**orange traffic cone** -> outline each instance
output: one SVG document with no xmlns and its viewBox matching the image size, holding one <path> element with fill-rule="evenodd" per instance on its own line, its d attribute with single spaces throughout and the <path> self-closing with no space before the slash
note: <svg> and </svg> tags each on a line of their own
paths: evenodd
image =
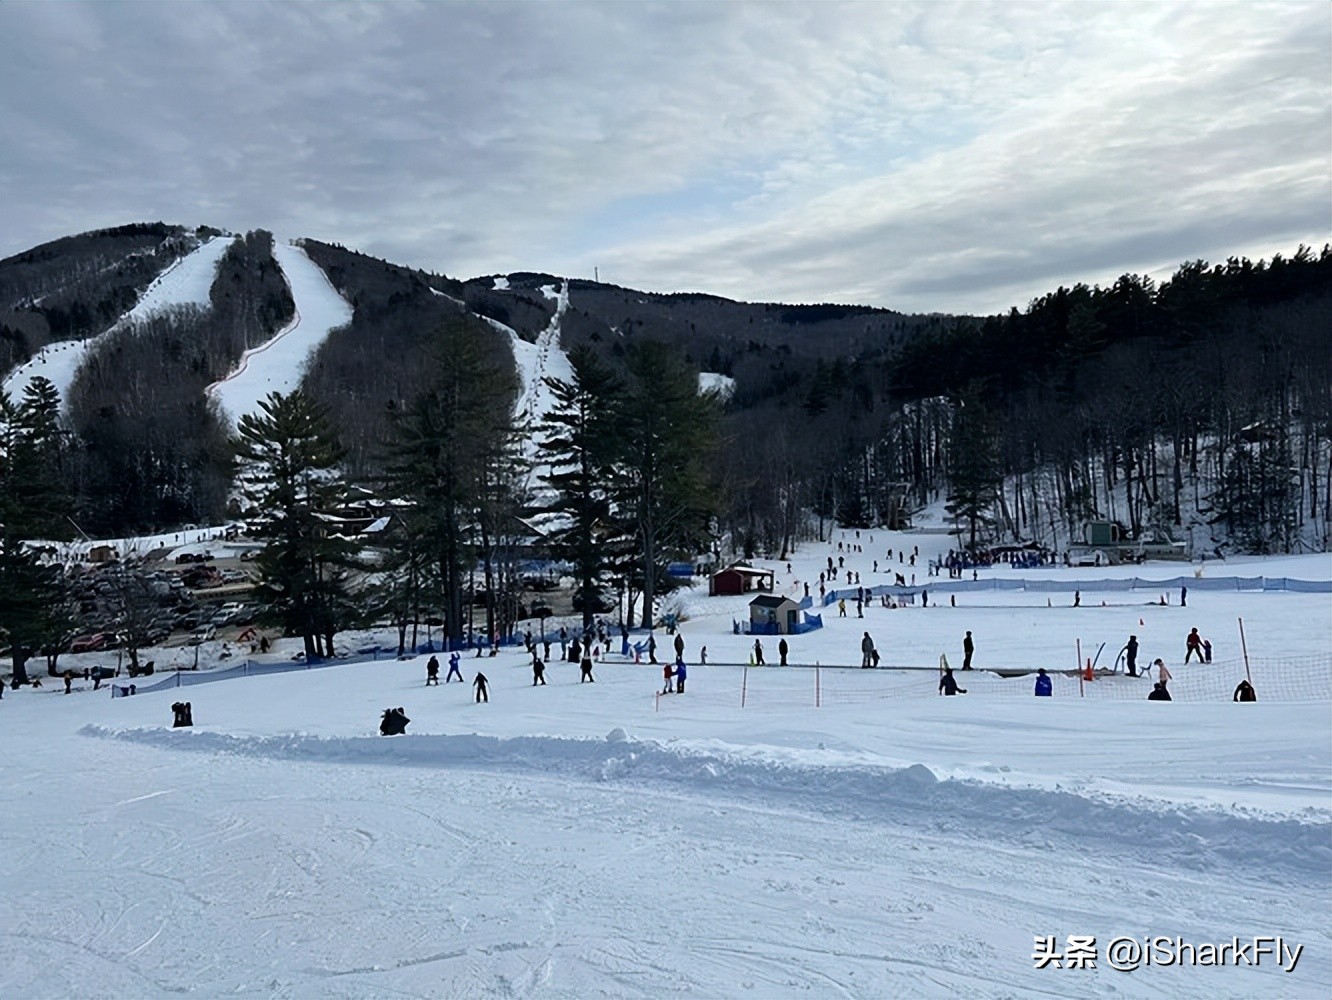
<svg viewBox="0 0 1332 1000">
<path fill-rule="evenodd" d="M 1086 659 L 1086 665 L 1083 674 L 1083 679 L 1086 681 L 1093 681 L 1095 678 L 1090 658 Z"/>
</svg>

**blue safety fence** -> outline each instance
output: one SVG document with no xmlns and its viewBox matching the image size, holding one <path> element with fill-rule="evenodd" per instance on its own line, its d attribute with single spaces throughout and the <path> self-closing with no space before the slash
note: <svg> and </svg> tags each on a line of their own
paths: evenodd
<svg viewBox="0 0 1332 1000">
<path fill-rule="evenodd" d="M 1146 591 L 1163 592 L 1181 589 L 1224 592 L 1255 591 L 1306 593 L 1332 593 L 1332 581 L 1233 576 L 1229 577 L 1179 577 L 1161 580 L 1137 578 L 1116 578 L 1089 580 L 1013 579 L 1007 578 L 967 581 L 942 581 L 913 586 L 884 585 L 827 591 L 822 602 L 825 607 L 839 600 L 854 601 L 863 595 L 867 599 L 888 596 L 911 599 L 925 592 L 956 593 L 994 591 L 1025 591 L 1039 593 L 1072 593 L 1078 591 L 1089 593 Z"/>
</svg>

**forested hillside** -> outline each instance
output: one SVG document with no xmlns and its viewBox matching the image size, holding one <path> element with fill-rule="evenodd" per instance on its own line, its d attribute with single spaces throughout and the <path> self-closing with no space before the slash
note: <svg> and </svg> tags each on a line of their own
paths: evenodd
<svg viewBox="0 0 1332 1000">
<path fill-rule="evenodd" d="M 1329 434 L 1332 387 L 1332 254 L 1304 249 L 1266 262 L 1188 263 L 1162 285 L 1128 274 L 1107 288 L 1064 287 L 999 317 L 915 316 L 861 306 L 750 304 L 697 294 L 657 295 L 578 279 L 568 281 L 559 342 L 566 353 L 581 348 L 646 397 L 652 384 L 632 375 L 634 355 L 659 348 L 688 369 L 726 375 L 736 382 L 707 451 L 712 533 L 743 551 L 780 553 L 809 528 L 809 514 L 853 524 L 891 521 L 910 509 L 945 497 L 978 538 L 1033 538 L 1064 546 L 1093 516 L 1118 520 L 1130 536 L 1153 531 L 1265 551 L 1327 546 L 1332 481 Z M 219 266 L 209 308 L 179 309 L 121 329 L 99 342 L 63 400 L 62 476 L 79 525 L 102 535 L 222 518 L 233 488 L 226 428 L 202 391 L 291 319 L 293 306 L 267 232 L 236 239 Z M 462 280 L 407 268 L 309 239 L 301 245 L 353 309 L 352 323 L 330 334 L 308 360 L 303 385 L 338 430 L 344 472 L 371 486 L 383 479 L 401 416 L 450 376 L 454 360 L 440 346 L 463 329 L 483 368 L 514 369 L 507 329 L 530 342 L 551 323 L 560 278 L 535 272 Z M 110 328 L 155 276 L 215 230 L 188 230 L 155 222 L 62 239 L 0 262 L 0 366 L 10 370 L 52 342 L 91 337 Z"/>
</svg>

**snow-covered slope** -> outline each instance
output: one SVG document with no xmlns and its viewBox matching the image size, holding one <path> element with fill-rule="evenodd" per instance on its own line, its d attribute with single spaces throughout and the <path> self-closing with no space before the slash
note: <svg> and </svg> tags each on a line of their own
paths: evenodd
<svg viewBox="0 0 1332 1000">
<path fill-rule="evenodd" d="M 86 340 L 61 342 L 50 345 L 28 362 L 18 367 L 5 379 L 4 390 L 15 400 L 21 399 L 24 389 L 37 375 L 49 379 L 59 391 L 63 400 L 80 366 L 93 346 L 109 334 L 135 321 L 178 306 L 209 307 L 210 293 L 220 259 L 234 240 L 230 238 L 214 238 L 203 243 L 194 251 L 177 261 L 154 280 L 133 308 L 104 334 Z"/>
<path fill-rule="evenodd" d="M 274 242 L 274 255 L 286 278 L 295 302 L 295 312 L 292 322 L 267 342 L 245 353 L 237 367 L 227 378 L 208 387 L 208 394 L 218 400 L 234 424 L 243 416 L 257 411 L 259 402 L 272 392 L 289 393 L 299 385 L 306 360 L 332 330 L 352 321 L 351 307 L 329 282 L 321 269 L 311 261 L 302 248 Z"/>
<path fill-rule="evenodd" d="M 967 696 L 938 698 L 931 672 L 741 666 L 752 637 L 731 631 L 749 598 L 706 598 L 704 586 L 688 595 L 694 614 L 681 628 L 690 667 L 687 693 L 661 696 L 661 667 L 610 658 L 582 685 L 572 664 L 551 662 L 546 686 L 532 687 L 528 657 L 517 651 L 462 662 L 468 679 L 485 670 L 491 702 L 475 704 L 470 683 L 425 687 L 424 656 L 218 680 L 113 699 L 84 681 L 7 693 L 0 705 L 0 740 L 12 766 L 0 769 L 0 850 L 8 863 L 0 920 L 11 947 L 0 969 L 0 996 L 383 996 L 662 997 L 1092 996 L 1125 997 L 1327 996 L 1332 990 L 1332 738 L 1328 696 L 1281 698 L 1272 660 L 1326 662 L 1332 631 L 1325 594 L 1190 592 L 1187 608 L 1087 590 L 1081 607 L 1001 590 L 893 610 L 874 605 L 791 640 L 794 662 L 848 663 L 868 630 L 896 663 L 932 659 L 974 629 L 978 662 L 1029 665 L 1058 648 L 1136 633 L 1175 670 L 1181 699 L 1166 705 L 1142 700 L 1148 682 L 1119 675 L 1094 682 L 1128 689 L 1132 700 L 1079 697 L 1067 687 L 1035 700 L 1030 679 L 966 673 Z M 846 531 L 773 567 L 779 592 L 799 591 L 832 558 L 869 582 L 919 545 L 921 563 L 947 547 L 946 535 Z M 1279 935 L 1300 959 L 1214 968 L 1155 963 L 1128 974 L 1111 968 L 1103 949 L 1119 935 L 1179 937 L 1193 946 Z M 1095 935 L 1102 955 L 1095 968 L 1036 968 L 1034 938 Z M 1329 579 L 1332 560 L 1312 556 L 1245 563 L 1244 574 Z M 1235 614 L 1244 616 L 1259 704 L 1231 704 L 1228 689 L 1242 673 Z M 1195 624 L 1218 643 L 1218 663 L 1181 667 L 1182 635 Z M 373 735 L 380 712 L 401 704 L 412 721 L 404 738 Z M 1100 577 L 1174 575 L 1175 565 L 1096 570 Z M 168 729 L 175 700 L 192 702 L 194 729 Z M 269 664 L 286 663 L 296 640 L 279 639 Z M 1052 568 L 1044 576 L 1081 581 L 1084 571 Z M 1212 688 L 1189 688 L 1191 676 L 1215 678 Z M 217 666 L 217 642 L 200 659 Z"/>
</svg>

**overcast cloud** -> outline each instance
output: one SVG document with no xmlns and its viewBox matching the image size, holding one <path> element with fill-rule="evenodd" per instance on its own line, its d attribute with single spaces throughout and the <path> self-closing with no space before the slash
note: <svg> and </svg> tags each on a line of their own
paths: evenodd
<svg viewBox="0 0 1332 1000">
<path fill-rule="evenodd" d="M 323 4 L 85 4 L 0 3 L 0 257 L 89 228 L 155 220 L 315 237 L 460 278 L 525 269 L 588 277 L 653 291 L 697 290 L 748 300 L 857 302 L 911 311 L 996 312 L 1073 281 L 1108 284 L 1123 272 L 1166 274 L 1183 260 L 1264 257 L 1332 239 L 1332 29 L 1326 3 L 810 4 L 689 3 Z"/>
</svg>

